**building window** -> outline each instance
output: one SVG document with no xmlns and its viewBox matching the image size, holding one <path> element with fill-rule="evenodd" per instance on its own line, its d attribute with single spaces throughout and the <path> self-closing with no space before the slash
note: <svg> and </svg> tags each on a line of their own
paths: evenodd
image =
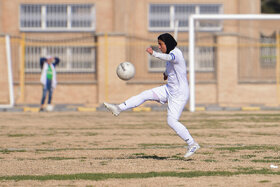
<svg viewBox="0 0 280 187">
<path fill-rule="evenodd" d="M 149 64 L 148 68 L 150 72 L 163 72 L 165 71 L 166 63 L 165 61 L 161 60 L 150 55 L 149 56 Z M 157 47 L 159 46 L 151 46 L 154 51 L 160 52 L 159 48 Z"/>
<path fill-rule="evenodd" d="M 273 34 L 269 36 L 266 36 L 262 34 L 261 33 L 260 40 L 261 45 L 260 50 L 260 59 L 261 67 L 266 68 L 275 68 L 276 64 L 276 51 L 277 53 L 276 46 L 276 32 L 273 33 Z"/>
<path fill-rule="evenodd" d="M 149 9 L 149 25 L 148 27 L 150 31 L 173 31 L 177 23 L 178 31 L 188 31 L 188 19 L 189 15 L 194 14 L 222 14 L 223 10 L 223 6 L 220 4 L 150 4 Z M 201 20 L 196 22 L 196 26 L 197 30 L 204 31 L 217 31 L 222 29 L 222 22 L 218 20 Z"/>
<path fill-rule="evenodd" d="M 84 5 L 74 5 L 76 6 L 72 6 L 71 11 L 72 18 L 71 20 L 71 24 L 72 28 L 87 28 L 92 27 L 93 19 L 94 18 L 95 18 L 95 11 L 92 6 Z M 94 16 L 90 16 L 88 15 L 94 15 Z"/>
<path fill-rule="evenodd" d="M 91 73 L 95 72 L 96 52 L 96 48 L 88 46 L 81 47 L 71 46 L 56 46 L 52 47 L 50 46 L 46 47 L 30 46 L 25 47 L 25 65 L 27 73 L 36 73 L 41 72 L 39 60 L 41 56 L 42 58 L 48 54 L 59 57 L 61 61 L 60 62 L 59 66 L 57 66 L 57 72 L 76 73 Z"/>
<path fill-rule="evenodd" d="M 45 5 L 31 4 L 20 4 L 20 30 L 23 31 L 87 31 L 85 30 L 91 31 L 95 31 L 95 18 L 96 18 L 94 5 L 90 4 L 77 4 L 73 5 L 61 4 L 49 4 Z"/>
<path fill-rule="evenodd" d="M 196 62 L 195 65 L 195 71 L 200 72 L 213 72 L 215 69 L 214 63 L 215 61 L 215 48 L 213 47 L 197 47 L 195 53 Z M 149 71 L 152 72 L 165 72 L 166 62 L 163 61 L 149 55 Z M 189 56 L 188 47 L 186 46 L 176 46 L 182 51 L 185 61 L 186 61 L 187 69 L 190 69 L 188 68 Z M 160 51 L 157 46 L 152 46 L 153 50 L 160 52 L 158 51 Z"/>
<path fill-rule="evenodd" d="M 48 28 L 67 28 L 68 17 L 67 14 L 67 5 L 47 5 L 45 6 L 46 10 L 46 14 L 45 27 Z"/>
<path fill-rule="evenodd" d="M 213 72 L 215 69 L 214 63 L 215 61 L 215 48 L 213 47 L 198 47 L 195 52 L 196 54 L 195 59 L 196 57 L 195 69 L 196 71 L 201 72 Z M 186 61 L 188 62 L 188 55 Z"/>
</svg>

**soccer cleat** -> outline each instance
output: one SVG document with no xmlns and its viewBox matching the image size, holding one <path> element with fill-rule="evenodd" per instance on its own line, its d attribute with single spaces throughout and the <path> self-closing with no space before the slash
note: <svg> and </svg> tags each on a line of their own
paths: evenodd
<svg viewBox="0 0 280 187">
<path fill-rule="evenodd" d="M 111 111 L 114 116 L 118 116 L 120 114 L 121 110 L 117 105 L 111 104 L 105 102 L 103 103 L 106 108 L 110 111 Z"/>
<path fill-rule="evenodd" d="M 189 157 L 195 153 L 200 147 L 198 143 L 196 142 L 194 142 L 194 143 L 188 146 L 187 152 L 184 156 L 185 158 Z"/>
</svg>

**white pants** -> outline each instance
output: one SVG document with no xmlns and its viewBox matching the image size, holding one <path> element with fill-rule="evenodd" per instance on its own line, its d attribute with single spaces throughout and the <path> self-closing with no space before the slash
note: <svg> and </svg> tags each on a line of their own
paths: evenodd
<svg viewBox="0 0 280 187">
<path fill-rule="evenodd" d="M 143 103 L 148 100 L 151 100 L 159 102 L 163 104 L 167 102 L 168 103 L 167 114 L 167 122 L 170 127 L 185 141 L 189 144 L 189 145 L 193 143 L 194 141 L 192 137 L 186 127 L 178 121 L 185 106 L 188 100 L 188 96 L 187 98 L 183 100 L 179 100 L 171 96 L 169 93 L 166 85 L 165 85 L 144 91 L 141 93 L 137 95 L 130 98 L 123 103 L 119 105 L 119 108 L 123 111 L 128 109 L 137 107 Z"/>
</svg>

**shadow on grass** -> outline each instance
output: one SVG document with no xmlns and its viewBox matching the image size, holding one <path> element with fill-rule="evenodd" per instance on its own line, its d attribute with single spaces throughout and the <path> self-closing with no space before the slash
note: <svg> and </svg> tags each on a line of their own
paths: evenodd
<svg viewBox="0 0 280 187">
<path fill-rule="evenodd" d="M 132 159 L 147 159 L 162 160 L 178 160 L 189 161 L 193 161 L 193 159 L 188 158 L 187 160 L 186 158 L 177 156 L 165 157 L 154 155 L 137 155 L 129 158 Z"/>
<path fill-rule="evenodd" d="M 139 155 L 135 157 L 138 158 L 143 159 L 147 159 L 162 160 L 166 160 L 171 158 L 169 157 L 163 157 L 155 155 Z"/>
</svg>

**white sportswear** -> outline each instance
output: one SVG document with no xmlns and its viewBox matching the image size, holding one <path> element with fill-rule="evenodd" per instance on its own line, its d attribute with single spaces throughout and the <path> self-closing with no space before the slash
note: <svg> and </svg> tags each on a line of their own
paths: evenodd
<svg viewBox="0 0 280 187">
<path fill-rule="evenodd" d="M 165 54 L 153 51 L 153 56 L 162 60 L 167 61 L 166 66 L 165 75 L 168 76 L 167 85 L 169 92 L 172 96 L 178 98 L 176 99 L 188 100 L 189 94 L 189 88 L 187 78 L 187 73 L 186 64 L 182 53 L 178 48 L 174 48 L 169 54 Z"/>
<path fill-rule="evenodd" d="M 189 96 L 189 89 L 188 85 L 187 76 L 186 64 L 182 52 L 178 48 L 174 48 L 169 54 L 160 53 L 153 51 L 153 56 L 162 60 L 167 61 L 166 66 L 165 75 L 168 76 L 167 84 L 162 86 L 157 87 L 149 90 L 144 91 L 137 95 L 130 98 L 123 103 L 118 106 L 122 111 L 139 106 L 144 102 L 148 100 L 158 101 L 163 104 L 168 103 L 167 112 L 168 110 L 167 121 L 168 125 L 185 141 L 190 145 L 194 143 L 193 139 L 186 127 L 178 121 L 185 106 L 188 100 Z"/>
</svg>

